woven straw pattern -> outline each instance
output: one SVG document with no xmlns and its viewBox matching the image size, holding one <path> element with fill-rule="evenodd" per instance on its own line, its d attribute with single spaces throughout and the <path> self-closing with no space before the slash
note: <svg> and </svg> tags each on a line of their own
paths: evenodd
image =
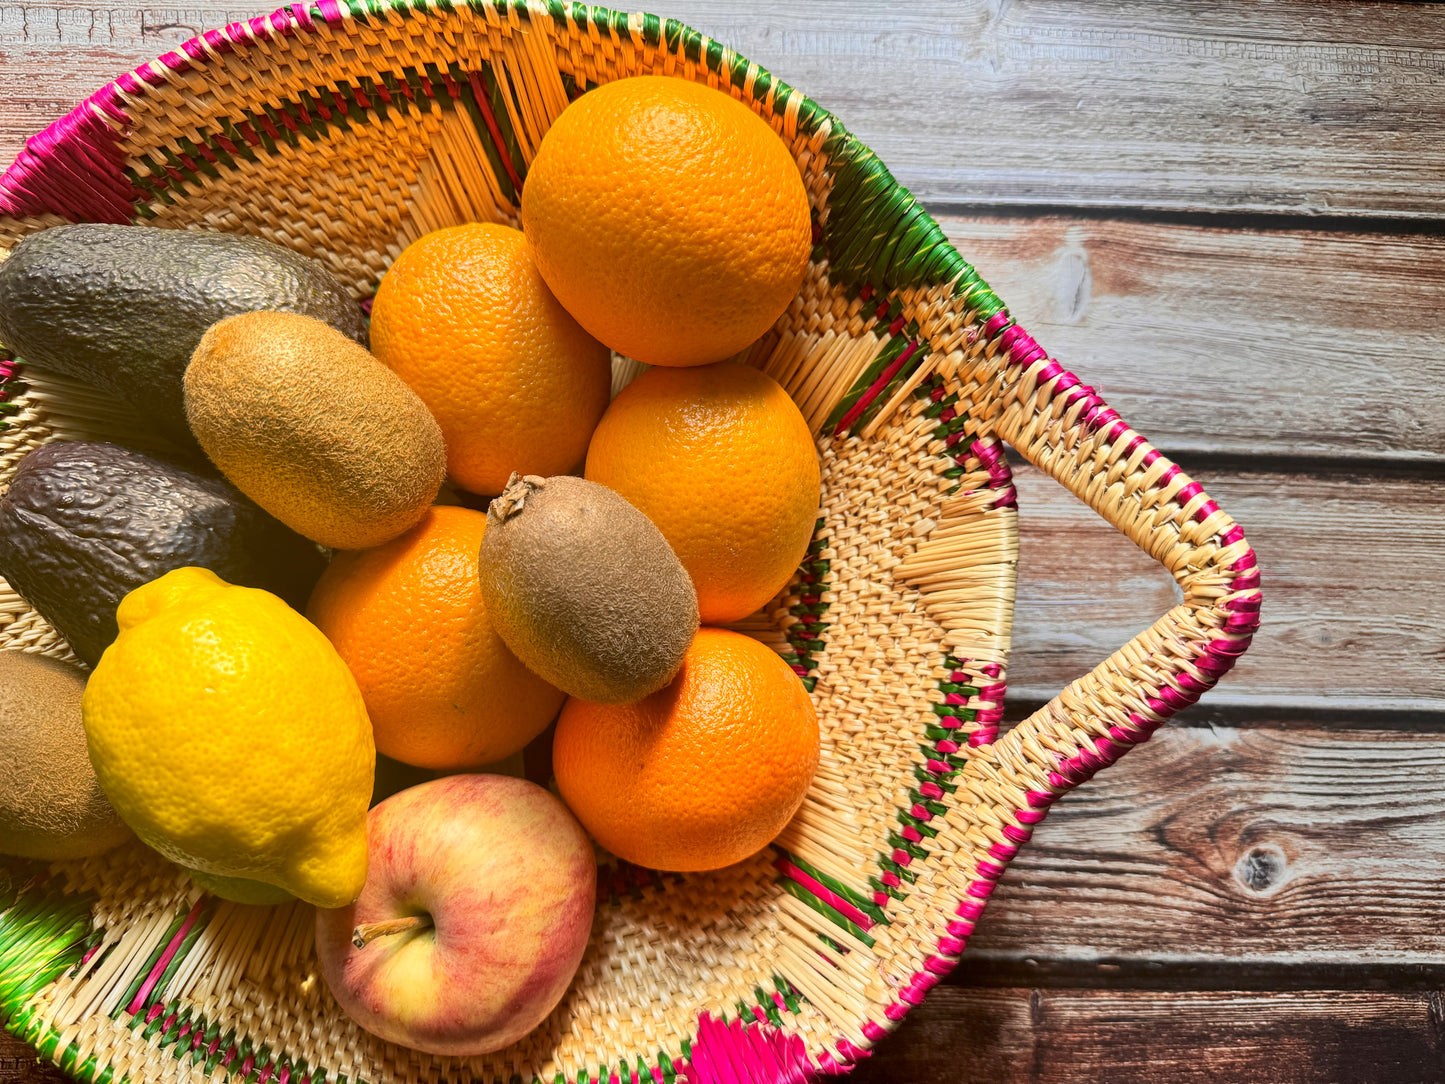
<svg viewBox="0 0 1445 1084">
<path fill-rule="evenodd" d="M 887 170 L 825 111 L 728 50 L 673 22 L 556 3 L 395 4 L 328 0 L 212 31 L 109 86 L 36 140 L 0 182 L 0 248 L 63 217 L 254 233 L 323 259 L 364 299 L 405 245 L 430 229 L 472 220 L 516 221 L 517 194 L 540 137 L 572 97 L 601 82 L 649 71 L 702 81 L 730 92 L 766 118 L 799 162 L 816 220 L 813 266 L 791 308 L 745 358 L 788 388 L 819 438 L 824 498 L 814 543 L 796 579 L 770 606 L 737 626 L 776 648 L 812 689 L 823 730 L 823 764 L 801 811 L 773 848 L 728 870 L 683 877 L 627 868 L 605 855 L 594 936 L 572 989 L 547 1024 L 509 1050 L 463 1062 L 415 1054 L 367 1036 L 342 1016 L 317 976 L 308 908 L 244 909 L 204 897 L 180 873 L 138 845 L 86 863 L 61 864 L 0 916 L 0 1017 L 68 1070 L 87 1080 L 297 1079 L 396 1080 L 790 1080 L 845 1068 L 868 1053 L 957 960 L 997 878 L 1057 797 L 1111 762 L 1215 682 L 1245 648 L 1258 621 L 1258 574 L 1242 532 L 1206 495 L 1031 340 Z M 1168 568 L 1183 588 L 1182 604 L 999 741 L 1017 557 L 1016 501 L 1000 440 L 1012 444 Z M 98 436 L 144 443 L 132 422 L 78 384 L 8 364 L 9 425 L 0 437 L 0 485 L 26 450 L 45 440 Z M 56 634 L 10 592 L 0 592 L 0 646 L 65 656 Z"/>
</svg>

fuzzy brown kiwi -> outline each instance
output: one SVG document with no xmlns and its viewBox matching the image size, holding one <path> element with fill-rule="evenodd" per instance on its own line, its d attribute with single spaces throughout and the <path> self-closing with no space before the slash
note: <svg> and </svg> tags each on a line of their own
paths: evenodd
<svg viewBox="0 0 1445 1084">
<path fill-rule="evenodd" d="M 445 475 L 445 449 L 440 427 L 421 400 L 400 378 L 363 348 L 320 320 L 285 312 L 252 312 L 224 319 L 206 331 L 184 374 L 186 418 L 202 448 L 229 481 L 274 517 L 314 542 L 336 549 L 362 549 L 385 543 L 416 524 L 435 498 Z"/>
<path fill-rule="evenodd" d="M 132 836 L 102 792 L 89 760 L 80 707 L 86 678 L 77 667 L 17 650 L 0 651 L 0 853 L 48 861 L 89 857 L 112 849 Z"/>
<path fill-rule="evenodd" d="M 479 557 L 482 594 L 494 628 L 517 657 L 542 678 L 575 697 L 603 704 L 636 701 L 663 687 L 675 675 L 699 625 L 697 597 L 689 576 L 659 530 L 646 516 L 608 487 L 572 476 L 522 478 L 514 473 L 503 493 L 491 503 Z"/>
</svg>

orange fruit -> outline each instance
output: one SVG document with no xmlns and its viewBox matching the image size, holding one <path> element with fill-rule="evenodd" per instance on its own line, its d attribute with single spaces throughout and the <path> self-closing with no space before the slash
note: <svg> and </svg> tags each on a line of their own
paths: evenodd
<svg viewBox="0 0 1445 1084">
<path fill-rule="evenodd" d="M 568 106 L 545 135 L 531 165 L 522 195 L 522 219 L 544 280 L 585 329 L 618 352 L 652 365 L 685 366 L 709 363 L 733 355 L 759 338 L 785 312 L 806 275 L 812 240 L 810 209 L 801 174 L 786 144 L 757 113 L 725 93 L 682 78 L 640 75 L 599 86 Z"/>
<path fill-rule="evenodd" d="M 463 490 L 492 495 L 500 493 L 512 471 L 545 476 L 572 471 L 581 462 L 591 432 L 608 403 L 611 381 L 610 352 L 584 331 L 551 294 L 534 265 L 522 232 L 506 226 L 484 222 L 433 231 L 406 248 L 384 277 L 372 306 L 371 351 L 420 396 L 440 424 L 446 442 L 448 473 Z"/>
<path fill-rule="evenodd" d="M 376 549 L 340 552 L 316 584 L 306 614 L 330 640 L 355 677 L 371 720 L 377 748 L 384 755 L 419 767 L 452 770 L 491 764 L 520 750 L 554 719 L 566 695 L 532 673 L 512 654 L 491 626 L 481 594 L 477 559 L 487 520 L 484 513 L 459 507 L 437 506 L 413 529 Z"/>
<path fill-rule="evenodd" d="M 800 806 L 819 761 L 819 728 L 812 702 L 798 677 L 778 655 L 754 639 L 728 630 L 701 628 L 689 648 L 678 676 L 667 687 L 637 702 L 610 706 L 569 698 L 557 723 L 552 763 L 561 796 L 600 845 L 621 859 L 650 868 L 678 871 L 712 870 L 742 860 L 774 840 Z"/>
<path fill-rule="evenodd" d="M 585 476 L 615 490 L 655 522 L 695 582 L 702 624 L 722 624 L 753 614 L 787 584 L 806 553 L 818 517 L 820 473 L 815 445 L 801 412 L 779 384 L 758 370 L 729 362 L 688 369 L 652 369 L 643 373 L 615 399 L 595 431 L 587 456 Z"/>
</svg>

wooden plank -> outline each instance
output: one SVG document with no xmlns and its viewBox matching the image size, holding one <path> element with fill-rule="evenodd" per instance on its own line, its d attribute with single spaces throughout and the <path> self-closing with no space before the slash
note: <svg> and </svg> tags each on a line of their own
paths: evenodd
<svg viewBox="0 0 1445 1084">
<path fill-rule="evenodd" d="M 0 1031 L 0 1084 L 67 1084 L 69 1079 L 58 1068 L 47 1062 L 40 1062 L 32 1048 L 4 1031 Z"/>
<path fill-rule="evenodd" d="M 1344 458 L 1361 455 L 1404 462 L 1438 463 L 1445 459 L 1445 387 L 1424 373 L 1445 341 L 1445 236 L 1289 231 L 1260 232 L 1066 218 L 1012 219 L 946 216 L 940 220 L 951 241 L 979 270 L 1041 344 L 1103 394 L 1133 426 L 1170 454 L 1226 453 Z"/>
<path fill-rule="evenodd" d="M 1343 471 L 1318 475 L 1202 472 L 1196 480 L 1243 526 L 1260 562 L 1264 592 L 1262 628 L 1241 663 L 1203 701 L 1213 709 L 1284 709 L 1445 711 L 1445 635 L 1439 600 L 1445 585 L 1445 542 L 1440 529 L 1445 480 L 1426 476 L 1359 475 Z M 1091 668 L 1178 601 L 1177 589 L 1168 574 L 1049 478 L 1026 464 L 1017 470 L 1021 532 L 1019 586 L 1009 678 L 1011 697 L 1042 701 Z"/>
<path fill-rule="evenodd" d="M 168 51 L 202 31 L 274 10 L 280 4 L 259 0 L 255 5 L 202 3 L 183 8 L 68 2 L 41 4 L 0 3 L 0 166 L 9 164 L 26 140 L 108 81 Z"/>
<path fill-rule="evenodd" d="M 1289 718 L 1268 729 L 1170 727 L 1058 803 L 1007 871 L 964 955 L 970 966 L 1043 959 L 1063 973 L 1165 966 L 1184 973 L 1242 964 L 1258 969 L 1305 967 L 1348 973 L 1365 968 L 1424 968 L 1437 975 L 1445 961 L 1445 926 L 1430 919 L 1445 893 L 1445 737 L 1438 733 L 1288 728 Z"/>
<path fill-rule="evenodd" d="M 939 987 L 848 1077 L 859 1084 L 946 1082 L 950 1084 L 1048 1084 L 1104 1079 L 1116 1084 L 1156 1084 L 1159 1080 L 1275 1084 L 1296 1081 L 1438 1081 L 1445 1007 L 1438 993 L 1331 991 L 1293 993 L 1060 990 Z M 62 1084 L 69 1079 L 13 1037 L 0 1032 L 0 1084 Z"/>
<path fill-rule="evenodd" d="M 1445 77 L 1445 12 L 1424 4 L 1316 4 L 1310 0 L 1177 6 L 1127 0 L 1081 5 L 1069 0 L 970 0 L 945 6 L 822 0 L 799 6 L 749 0 L 673 0 L 655 6 L 721 39 L 834 110 L 923 200 L 997 208 L 1048 206 L 1420 217 L 1445 214 L 1445 112 L 1438 108 Z M 164 51 L 194 30 L 267 9 L 198 4 L 185 9 L 121 8 L 92 2 L 0 6 L 0 163 L 10 160 L 24 137 L 111 77 Z"/>
<path fill-rule="evenodd" d="M 943 987 L 935 990 L 849 1079 L 857 1084 L 934 1081 L 952 1084 L 1062 1084 L 1080 1081 L 1108 1081 L 1112 1084 L 1155 1084 L 1159 1081 L 1288 1084 L 1292 1082 L 1439 1081 L 1445 1045 L 1445 1002 L 1439 993 L 1371 993 L 1333 990 L 1297 993 L 1100 991 L 1096 990 L 964 989 Z"/>
</svg>

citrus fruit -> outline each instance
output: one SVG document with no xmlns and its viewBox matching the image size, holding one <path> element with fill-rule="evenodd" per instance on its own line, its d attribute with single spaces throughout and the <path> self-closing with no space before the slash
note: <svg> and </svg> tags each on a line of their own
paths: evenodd
<svg viewBox="0 0 1445 1084">
<path fill-rule="evenodd" d="M 355 680 L 325 637 L 286 603 L 266 591 L 229 585 L 207 569 L 184 566 L 126 594 L 116 611 L 120 634 L 101 656 L 81 701 L 90 757 L 107 797 L 140 839 L 170 859 L 202 874 L 264 882 L 324 908 L 342 906 L 358 897 L 366 876 L 366 819 L 375 755 L 369 723 Z"/>
<path fill-rule="evenodd" d="M 489 495 L 500 493 L 512 471 L 542 475 L 567 473 L 581 463 L 591 431 L 607 405 L 611 383 L 610 352 L 580 328 L 543 283 L 520 230 L 482 222 L 430 232 L 408 247 L 385 275 L 372 305 L 371 350 L 418 394 L 440 424 L 447 447 L 447 472 L 462 489 Z"/>
<path fill-rule="evenodd" d="M 383 755 L 426 769 L 464 769 L 490 764 L 519 751 L 554 719 L 566 695 L 529 671 L 506 646 L 489 619 L 479 580 L 478 555 L 488 520 L 484 513 L 460 507 L 436 506 L 413 529 L 381 547 L 339 554 L 318 582 L 308 606 L 308 615 L 331 641 L 356 678 L 372 722 L 377 748 Z"/>
<path fill-rule="evenodd" d="M 777 836 L 800 806 L 819 760 L 819 728 L 811 701 L 799 678 L 777 654 L 750 637 L 724 629 L 701 628 L 671 685 L 632 704 L 603 705 L 571 698 L 564 707 L 555 732 L 553 765 L 560 794 L 598 843 L 619 858 L 646 867 L 680 872 L 721 868 L 755 853 Z"/>
<path fill-rule="evenodd" d="M 523 188 L 522 219 L 544 280 L 583 327 L 617 352 L 651 365 L 686 366 L 709 363 L 733 355 L 759 338 L 786 311 L 807 272 L 812 236 L 808 199 L 801 175 L 787 146 L 762 118 L 728 94 L 682 78 L 639 75 L 591 89 L 563 111 L 542 140 Z"/>
<path fill-rule="evenodd" d="M 820 473 L 815 445 L 800 411 L 780 385 L 759 371 L 733 362 L 703 367 L 647 370 L 615 399 L 595 431 L 587 456 L 585 476 L 613 489 L 655 522 L 693 579 L 703 624 L 725 624 L 753 613 L 787 584 L 806 552 L 818 516 Z"/>
</svg>

